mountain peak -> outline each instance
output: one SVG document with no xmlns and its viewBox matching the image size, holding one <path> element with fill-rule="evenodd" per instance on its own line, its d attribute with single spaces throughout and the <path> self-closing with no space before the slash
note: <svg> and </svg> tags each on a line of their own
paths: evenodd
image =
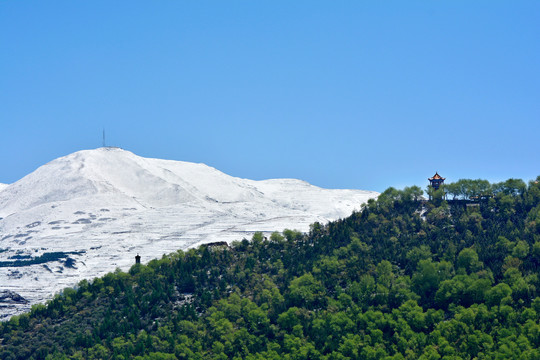
<svg viewBox="0 0 540 360">
<path fill-rule="evenodd" d="M 92 150 L 79 151 L 49 162 L 23 178 L 0 191 L 0 262 L 7 264 L 17 259 L 26 259 L 14 267 L 0 267 L 0 283 L 8 289 L 18 293 L 30 301 L 27 307 L 38 301 L 43 301 L 65 286 L 72 286 L 81 279 L 102 275 L 118 267 L 126 269 L 132 264 L 136 253 L 142 254 L 144 261 L 181 249 L 185 249 L 204 242 L 240 240 L 258 231 L 269 233 L 287 228 L 307 231 L 312 222 L 325 222 L 347 216 L 369 199 L 378 196 L 376 192 L 356 190 L 331 190 L 319 188 L 304 181 L 291 179 L 277 179 L 258 181 L 233 177 L 206 165 L 179 161 L 144 158 L 122 149 L 105 147 Z"/>
</svg>

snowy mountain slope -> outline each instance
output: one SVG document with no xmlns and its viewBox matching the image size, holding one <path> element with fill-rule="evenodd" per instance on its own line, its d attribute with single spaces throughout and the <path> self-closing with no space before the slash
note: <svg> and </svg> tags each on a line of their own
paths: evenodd
<svg viewBox="0 0 540 360">
<path fill-rule="evenodd" d="M 6 184 L 0 183 L 0 192 L 4 189 L 8 187 L 10 185 Z"/>
<path fill-rule="evenodd" d="M 359 190 L 330 190 L 317 187 L 300 180 L 286 179 L 255 181 L 232 177 L 206 165 L 175 161 L 143 158 L 117 148 L 101 148 L 94 150 L 81 151 L 52 161 L 0 192 L 0 290 L 11 290 L 29 300 L 29 304 L 0 304 L 0 318 L 28 309 L 31 304 L 45 300 L 66 286 L 72 286 L 82 279 L 100 276 L 117 268 L 128 269 L 137 253 L 141 254 L 144 262 L 170 252 L 191 247 L 204 242 L 241 240 L 256 231 L 268 232 L 290 228 L 306 231 L 314 221 L 324 222 L 347 216 L 370 198 L 376 197 L 379 193 Z"/>
</svg>

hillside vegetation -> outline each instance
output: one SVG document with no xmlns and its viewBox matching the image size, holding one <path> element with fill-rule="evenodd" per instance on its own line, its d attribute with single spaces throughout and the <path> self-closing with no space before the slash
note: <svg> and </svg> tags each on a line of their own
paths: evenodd
<svg viewBox="0 0 540 360">
<path fill-rule="evenodd" d="M 540 263 L 540 183 L 510 180 L 495 188 L 494 197 L 485 197 L 477 202 L 435 200 L 430 202 L 418 201 L 419 188 L 389 189 L 348 218 L 325 225 L 314 223 L 308 235 L 287 229 L 266 239 L 260 234 L 230 246 L 204 246 L 184 252 L 179 251 L 144 265 L 134 265 L 128 273 L 117 271 L 91 281 L 83 281 L 74 289 L 66 289 L 47 304 L 34 306 L 32 311 L 0 324 L 0 359 L 354 359 L 540 359 L 540 283 L 538 271 Z"/>
</svg>

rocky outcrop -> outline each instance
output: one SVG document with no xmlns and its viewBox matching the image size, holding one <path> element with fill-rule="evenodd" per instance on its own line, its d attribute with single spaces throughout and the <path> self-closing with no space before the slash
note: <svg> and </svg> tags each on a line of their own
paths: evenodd
<svg viewBox="0 0 540 360">
<path fill-rule="evenodd" d="M 27 304 L 29 300 L 27 300 L 17 293 L 10 290 L 0 290 L 0 306 L 1 306 L 5 304 Z"/>
</svg>

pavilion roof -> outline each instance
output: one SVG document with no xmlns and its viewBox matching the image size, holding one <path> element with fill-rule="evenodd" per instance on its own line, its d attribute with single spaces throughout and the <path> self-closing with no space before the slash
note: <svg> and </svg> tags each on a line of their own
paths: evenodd
<svg viewBox="0 0 540 360">
<path fill-rule="evenodd" d="M 434 176 L 430 178 L 428 178 L 429 181 L 436 180 L 444 180 L 447 178 L 442 178 L 438 173 L 437 171 Z"/>
</svg>

